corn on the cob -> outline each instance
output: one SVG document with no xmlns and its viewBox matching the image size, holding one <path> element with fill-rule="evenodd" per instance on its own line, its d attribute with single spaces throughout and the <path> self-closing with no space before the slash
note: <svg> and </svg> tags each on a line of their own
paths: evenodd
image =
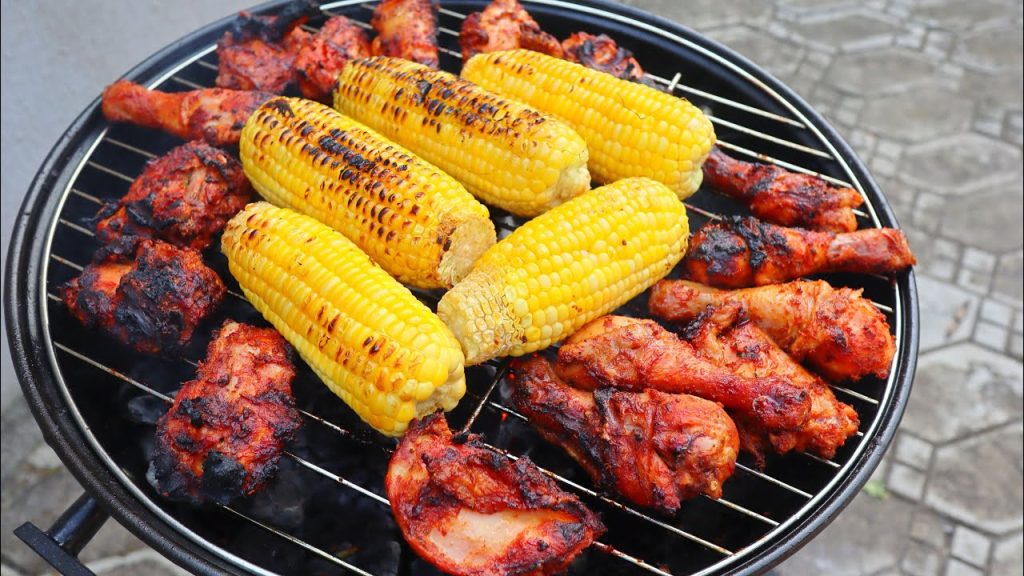
<svg viewBox="0 0 1024 576">
<path fill-rule="evenodd" d="M 374 263 L 348 239 L 313 218 L 263 202 L 252 203 L 228 222 L 222 241 L 222 250 L 228 258 L 229 268 L 250 302 L 281 332 L 329 388 L 342 399 L 367 423 L 386 435 L 401 435 L 411 420 L 439 409 L 452 410 L 465 392 L 464 353 L 448 328 L 404 287 Z"/>
<path fill-rule="evenodd" d="M 469 60 L 462 69 L 463 77 L 499 94 L 516 99 L 562 120 L 574 128 L 587 142 L 590 154 L 589 169 L 594 178 L 605 183 L 632 176 L 646 176 L 664 183 L 684 199 L 699 189 L 702 178 L 701 166 L 716 140 L 713 126 L 701 110 L 684 99 L 574 63 L 528 50 L 514 50 L 479 54 Z"/>
<path fill-rule="evenodd" d="M 468 364 L 476 364 L 501 355 L 520 355 L 538 350 L 566 337 L 591 320 L 615 309 L 666 275 L 685 253 L 688 236 L 688 222 L 685 208 L 673 192 L 661 183 L 645 178 L 629 178 L 590 191 L 526 223 L 486 252 L 478 261 L 473 270 L 441 299 L 437 313 L 461 341 Z"/>
<path fill-rule="evenodd" d="M 589 189 L 590 177 L 587 168 L 587 148 L 582 138 L 565 124 L 551 117 L 488 92 L 451 74 L 401 59 L 377 57 L 349 61 L 341 73 L 334 99 L 335 108 L 361 121 L 443 169 L 465 185 L 470 192 L 485 202 L 523 216 L 537 215 Z"/>
<path fill-rule="evenodd" d="M 376 133 L 328 107 L 312 101 L 281 97 L 268 101 L 250 116 L 243 130 L 239 148 L 244 171 L 261 195 L 276 205 L 288 207 L 314 217 L 345 235 L 399 281 L 424 288 L 449 287 L 468 272 L 475 260 L 495 242 L 495 231 L 487 210 L 452 177 Z"/>
</svg>

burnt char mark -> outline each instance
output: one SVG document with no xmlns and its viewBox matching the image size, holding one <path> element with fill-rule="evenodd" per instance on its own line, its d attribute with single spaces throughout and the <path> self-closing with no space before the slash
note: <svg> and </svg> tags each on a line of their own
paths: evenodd
<svg viewBox="0 0 1024 576">
<path fill-rule="evenodd" d="M 220 504 L 227 504 L 237 498 L 245 495 L 245 489 L 247 472 L 244 466 L 236 460 L 217 451 L 211 451 L 203 463 L 203 475 L 200 483 L 203 494 L 212 502 Z"/>
<path fill-rule="evenodd" d="M 749 261 L 752 269 L 757 270 L 771 257 L 784 258 L 790 254 L 791 250 L 786 237 L 777 227 L 752 217 L 731 216 L 725 219 L 725 225 L 743 239 L 749 251 Z"/>
<path fill-rule="evenodd" d="M 258 39 L 268 43 L 279 43 L 292 28 L 303 23 L 319 10 L 317 4 L 311 0 L 301 0 L 288 3 L 282 11 L 274 16 L 256 16 L 246 12 L 240 13 L 238 19 L 233 22 L 229 31 L 236 42 Z"/>
<path fill-rule="evenodd" d="M 274 110 L 286 117 L 290 118 L 295 117 L 295 112 L 284 98 L 274 98 L 263 105 Z"/>
</svg>

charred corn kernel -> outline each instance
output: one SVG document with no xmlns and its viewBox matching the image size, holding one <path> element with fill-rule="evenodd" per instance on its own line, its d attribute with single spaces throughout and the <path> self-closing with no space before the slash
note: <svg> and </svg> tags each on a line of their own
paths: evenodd
<svg viewBox="0 0 1024 576">
<path fill-rule="evenodd" d="M 478 54 L 465 63 L 461 73 L 463 77 L 499 94 L 516 99 L 558 118 L 573 127 L 586 141 L 590 152 L 589 169 L 594 178 L 605 183 L 632 176 L 646 176 L 666 184 L 683 200 L 699 188 L 702 178 L 702 165 L 716 140 L 713 126 L 701 110 L 684 99 L 577 64 L 529 50 L 513 50 Z"/>
<path fill-rule="evenodd" d="M 495 242 L 495 231 L 487 210 L 452 177 L 357 122 L 319 103 L 301 99 L 278 97 L 267 102 L 251 115 L 241 133 L 240 152 L 244 171 L 258 192 L 272 203 L 305 213 L 340 231 L 401 282 L 424 288 L 449 287 L 468 272 L 475 260 Z"/>
<path fill-rule="evenodd" d="M 451 74 L 398 58 L 376 57 L 349 61 L 341 73 L 334 98 L 335 108 L 377 130 L 438 166 L 462 182 L 471 193 L 484 202 L 523 216 L 534 216 L 588 190 L 590 178 L 587 168 L 587 148 L 582 138 L 565 124 L 516 102 L 501 98 Z"/>
<path fill-rule="evenodd" d="M 531 220 L 489 249 L 478 261 L 471 272 L 440 300 L 437 314 L 450 327 L 464 348 L 467 364 L 476 364 L 501 355 L 520 355 L 541 349 L 566 337 L 591 320 L 612 311 L 666 275 L 685 253 L 688 237 L 688 222 L 685 208 L 673 192 L 664 185 L 648 178 L 630 178 L 597 188 Z"/>
<path fill-rule="evenodd" d="M 344 400 L 364 421 L 386 435 L 402 435 L 411 419 L 426 415 L 438 409 L 452 410 L 465 392 L 464 355 L 450 330 L 430 310 L 343 235 L 310 217 L 263 202 L 252 203 L 228 222 L 222 240 L 222 250 L 228 259 L 229 268 L 248 300 L 284 335 L 332 392 Z"/>
</svg>

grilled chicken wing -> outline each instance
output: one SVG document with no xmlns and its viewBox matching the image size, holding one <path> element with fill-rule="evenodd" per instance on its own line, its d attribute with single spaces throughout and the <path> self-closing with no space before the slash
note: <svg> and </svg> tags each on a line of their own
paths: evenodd
<svg viewBox="0 0 1024 576">
<path fill-rule="evenodd" d="M 227 321 L 209 346 L 206 359 L 198 367 L 196 379 L 185 383 L 177 393 L 172 408 L 157 422 L 155 450 L 149 473 L 155 488 L 166 497 L 198 504 L 208 502 L 223 504 L 258 491 L 275 475 L 284 444 L 292 438 L 302 424 L 290 389 L 295 373 L 290 349 L 281 335 L 274 330 Z"/>
<path fill-rule="evenodd" d="M 414 420 L 393 455 L 385 481 L 387 495 L 397 522 L 410 546 L 422 557 L 446 573 L 458 575 L 552 574 L 563 570 L 605 530 L 599 519 L 574 496 L 564 492 L 525 457 L 514 462 L 482 445 L 474 435 L 464 439 L 454 439 L 442 414 L 437 413 L 420 420 Z"/>
<path fill-rule="evenodd" d="M 613 490 L 634 503 L 668 513 L 676 512 L 683 500 L 704 494 L 716 499 L 721 495 L 723 482 L 733 473 L 739 444 L 736 427 L 720 406 L 713 402 L 683 394 L 669 394 L 651 390 L 627 392 L 606 388 L 591 392 L 575 389 L 559 380 L 546 359 L 535 357 L 517 364 L 512 393 L 513 405 L 545 439 L 564 448 L 602 488 Z"/>
<path fill-rule="evenodd" d="M 703 165 L 704 179 L 715 189 L 746 204 L 755 216 L 769 222 L 785 226 L 797 226 L 808 229 L 832 232 L 851 232 L 857 229 L 856 217 L 852 210 L 863 203 L 863 198 L 852 188 L 832 186 L 819 177 L 791 172 L 775 165 L 744 162 L 727 156 L 715 147 Z"/>
<path fill-rule="evenodd" d="M 99 250 L 91 263 L 80 275 L 61 288 L 62 299 L 73 315 L 88 327 L 99 327 L 126 345 L 141 352 L 154 353 L 175 349 L 188 341 L 197 325 L 215 309 L 222 299 L 225 287 L 216 273 L 205 266 L 199 253 L 190 249 L 182 249 L 161 241 L 127 237 Z"/>
<path fill-rule="evenodd" d="M 578 387 L 590 390 L 605 386 L 631 391 L 640 391 L 648 388 L 664 392 L 691 394 L 720 403 L 726 408 L 748 418 L 773 431 L 798 429 L 807 420 L 811 401 L 806 391 L 779 377 L 753 378 L 740 377 L 702 358 L 697 349 L 651 320 L 642 320 L 619 316 L 605 316 L 590 322 L 570 337 L 558 352 L 557 372 L 560 377 Z"/>
<path fill-rule="evenodd" d="M 557 57 L 563 57 L 564 53 L 561 45 L 556 38 L 542 31 L 539 25 L 516 0 L 493 0 L 483 11 L 469 14 L 464 21 L 460 31 L 459 40 L 462 57 L 464 62 L 478 53 L 524 48 Z"/>
<path fill-rule="evenodd" d="M 237 144 L 240 138 L 241 130 L 250 114 L 273 95 L 264 92 L 240 91 L 216 88 L 174 93 L 151 90 L 127 80 L 119 80 L 105 89 L 102 99 L 102 110 L 105 117 L 112 122 L 127 122 L 150 128 L 160 129 L 186 140 L 200 139 L 217 146 Z"/>
<path fill-rule="evenodd" d="M 744 305 L 752 321 L 798 362 L 806 363 L 828 379 L 834 381 L 857 380 L 868 375 L 887 378 L 895 349 L 895 341 L 883 314 L 861 295 L 862 291 L 845 288 L 834 288 L 824 281 L 803 281 L 730 291 L 724 291 L 687 281 L 661 281 L 652 288 L 649 303 L 651 313 L 668 321 L 685 322 L 692 320 L 709 305 L 718 306 L 731 302 L 738 302 Z"/>
<path fill-rule="evenodd" d="M 560 43 L 564 52 L 564 56 L 567 60 L 581 64 L 590 68 L 608 73 L 619 78 L 644 84 L 653 87 L 653 82 L 644 75 L 644 71 L 633 55 L 629 50 L 619 47 L 613 39 L 603 34 L 597 36 L 584 32 L 576 32 Z"/>
<path fill-rule="evenodd" d="M 317 33 L 306 40 L 297 48 L 294 66 L 298 79 L 299 88 L 304 97 L 315 100 L 324 100 L 329 97 L 337 81 L 337 77 L 348 60 L 370 56 L 370 44 L 365 31 L 343 15 L 329 18 Z"/>
<path fill-rule="evenodd" d="M 846 272 L 884 274 L 895 273 L 916 263 L 902 231 L 888 228 L 867 229 L 846 233 L 819 232 L 770 224 L 751 217 L 731 217 L 704 225 L 691 239 L 683 264 L 687 278 L 716 287 L 736 288 L 785 282 L 809 275 L 830 272 Z"/>
<path fill-rule="evenodd" d="M 708 307 L 685 331 L 683 336 L 698 349 L 703 358 L 737 375 L 748 378 L 782 377 L 794 385 L 806 390 L 811 400 L 810 414 L 806 423 L 796 430 L 778 431 L 767 430 L 737 414 L 733 414 L 740 434 L 741 447 L 753 454 L 762 466 L 765 452 L 770 450 L 780 454 L 790 451 L 810 452 L 826 458 L 832 458 L 845 441 L 859 429 L 859 417 L 852 407 L 837 400 L 829 387 L 818 377 L 811 374 L 783 351 L 759 328 L 747 318 L 742 305 L 732 302 L 716 308 Z"/>
<path fill-rule="evenodd" d="M 308 41 L 310 35 L 298 27 L 306 21 L 317 6 L 306 2 L 294 2 L 287 5 L 280 14 L 272 16 L 254 16 L 246 12 L 239 13 L 239 17 L 220 39 L 217 46 L 218 68 L 216 86 L 236 90 L 253 90 L 280 94 L 294 84 L 296 77 L 294 67 L 296 56 L 296 47 Z"/>
<path fill-rule="evenodd" d="M 436 69 L 439 65 L 437 38 L 437 5 L 430 0 L 383 0 L 374 11 L 371 24 L 378 34 L 372 42 L 371 50 L 373 55 L 404 58 Z"/>
<path fill-rule="evenodd" d="M 116 203 L 109 204 L 101 210 L 96 229 L 97 238 L 104 243 L 114 242 L 123 236 L 135 236 L 160 239 L 179 246 L 201 250 L 206 248 L 223 228 L 227 221 L 251 199 L 251 188 L 239 162 L 223 151 L 198 141 L 193 141 L 174 149 L 167 154 L 151 162 L 132 184 L 127 194 Z"/>
</svg>

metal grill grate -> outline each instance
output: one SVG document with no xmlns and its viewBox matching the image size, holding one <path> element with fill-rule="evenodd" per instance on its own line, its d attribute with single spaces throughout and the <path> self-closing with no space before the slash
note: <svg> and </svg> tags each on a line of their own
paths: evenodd
<svg viewBox="0 0 1024 576">
<path fill-rule="evenodd" d="M 198 543 L 231 562 L 257 573 L 290 568 L 303 572 L 312 564 L 296 565 L 259 553 L 225 535 L 240 522 L 271 536 L 269 544 L 285 540 L 319 565 L 366 575 L 375 572 L 361 557 L 367 548 L 356 535 L 342 536 L 356 551 L 335 547 L 339 533 L 319 537 L 306 527 L 282 527 L 247 504 L 210 511 L 198 511 L 160 501 L 145 481 L 145 440 L 124 442 L 125 432 L 152 436 L 152 428 L 118 421 L 140 392 L 169 403 L 178 384 L 189 378 L 207 343 L 199 333 L 179 362 L 130 354 L 80 327 L 65 311 L 54 290 L 81 270 L 97 246 L 89 221 L 101 204 L 121 196 L 146 162 L 177 144 L 173 138 L 121 124 L 104 130 L 86 151 L 66 190 L 51 232 L 41 309 L 50 357 L 69 405 L 95 448 L 129 489 L 153 511 Z M 508 361 L 494 361 L 467 371 L 467 396 L 450 418 L 454 427 L 483 434 L 490 448 L 514 460 L 526 453 L 551 477 L 601 513 L 611 530 L 582 561 L 586 573 L 619 573 L 628 568 L 659 574 L 711 574 L 735 565 L 782 535 L 820 504 L 843 475 L 850 473 L 878 426 L 882 407 L 892 399 L 896 369 L 888 381 L 866 380 L 851 388 L 832 386 L 839 399 L 855 406 L 862 419 L 861 429 L 831 461 L 805 453 L 773 459 L 763 472 L 742 456 L 721 500 L 700 498 L 685 504 L 678 518 L 658 518 L 593 490 L 590 480 L 554 447 L 547 446 L 524 425 L 525 418 L 504 405 L 503 381 Z M 805 173 L 864 192 L 856 177 L 828 140 L 795 109 L 780 99 L 780 111 L 725 97 L 711 87 L 682 83 L 683 71 L 659 70 L 648 75 L 669 92 L 687 97 L 706 110 L 720 133 L 719 145 L 730 152 Z M 372 435 L 307 371 L 301 371 L 294 385 L 310 439 L 285 454 L 295 465 L 291 474 L 310 473 L 379 508 L 363 515 L 382 522 L 390 515 L 381 480 L 391 444 Z M 216 57 L 211 46 L 201 50 L 149 85 L 166 91 L 211 87 L 216 73 Z M 832 281 L 862 287 L 885 314 L 896 334 L 902 333 L 899 287 L 884 278 L 869 277 L 833 277 Z M 258 315 L 239 293 L 219 254 L 209 253 L 207 259 L 229 286 L 230 296 L 213 325 L 227 317 L 258 322 Z M 460 63 L 455 40 L 463 13 L 441 8 L 442 67 L 456 72 Z M 740 208 L 706 190 L 688 202 L 694 225 Z M 325 16 L 342 14 L 365 26 L 376 3 L 357 0 L 324 5 Z M 543 0 L 537 5 L 579 12 L 580 17 L 626 18 L 555 0 Z M 500 238 L 524 221 L 492 209 Z M 866 212 L 858 214 L 862 227 L 881 225 L 867 194 Z M 643 317 L 646 299 L 642 294 L 618 312 Z M 416 292 L 429 307 L 436 307 L 437 292 Z M 338 496 L 329 512 L 346 511 L 347 496 Z M 402 551 L 403 570 L 423 568 Z M 359 454 L 347 468 L 345 449 Z M 705 50 L 676 37 L 684 49 Z M 601 562 L 594 554 L 609 554 L 616 562 Z M 580 29 L 595 30 L 589 21 L 573 25 Z M 635 22 L 639 34 L 648 33 L 643 23 Z M 107 401 L 96 401 L 101 394 L 118 396 Z"/>
</svg>

